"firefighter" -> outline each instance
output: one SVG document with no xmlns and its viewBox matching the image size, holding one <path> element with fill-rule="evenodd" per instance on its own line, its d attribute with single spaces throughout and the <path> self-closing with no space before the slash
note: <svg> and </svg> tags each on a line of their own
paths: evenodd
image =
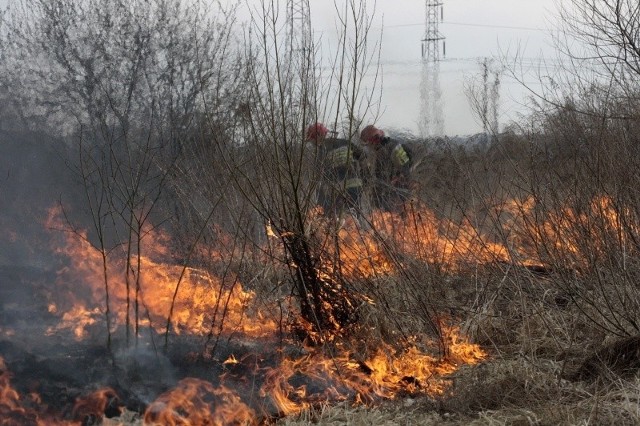
<svg viewBox="0 0 640 426">
<path fill-rule="evenodd" d="M 386 136 L 384 132 L 373 125 L 367 125 L 361 132 L 360 137 L 364 144 L 369 147 L 374 156 L 371 166 L 372 183 L 371 188 L 371 202 L 373 207 L 384 211 L 400 213 L 404 212 L 404 201 L 410 198 L 412 183 L 411 175 L 412 153 L 405 145 Z"/>
<path fill-rule="evenodd" d="M 316 144 L 316 162 L 321 178 L 318 197 L 318 202 L 327 215 L 331 215 L 336 219 L 341 218 L 344 212 L 348 210 L 356 217 L 360 210 L 360 200 L 362 192 L 363 183 L 360 173 L 360 162 L 366 157 L 361 147 L 344 138 L 327 137 L 329 130 L 321 123 L 315 123 L 307 127 L 306 139 Z"/>
</svg>

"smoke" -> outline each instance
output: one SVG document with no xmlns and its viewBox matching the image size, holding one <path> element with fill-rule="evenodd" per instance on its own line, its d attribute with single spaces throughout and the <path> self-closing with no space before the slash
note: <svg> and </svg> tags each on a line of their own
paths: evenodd
<svg viewBox="0 0 640 426">
<path fill-rule="evenodd" d="M 60 202 L 71 203 L 79 197 L 79 187 L 68 164 L 66 151 L 59 142 L 44 134 L 27 132 L 0 131 L 0 266 L 27 267 L 45 269 L 52 266 L 53 259 L 47 243 L 48 233 L 42 226 L 46 217 L 48 209 Z"/>
<path fill-rule="evenodd" d="M 67 162 L 68 154 L 60 142 L 43 133 L 9 130 L 0 130 L 0 338 L 7 337 L 33 348 L 42 344 L 38 339 L 56 319 L 49 302 L 56 289 L 52 287 L 58 270 L 64 266 L 51 248 L 52 233 L 44 225 L 50 208 L 60 202 L 71 204 L 79 199 L 79 187 Z"/>
<path fill-rule="evenodd" d="M 116 376 L 120 382 L 119 387 L 127 390 L 134 397 L 129 399 L 140 401 L 146 405 L 154 401 L 157 395 L 173 387 L 177 384 L 177 377 L 176 370 L 169 359 L 158 351 L 154 351 L 146 347 L 140 346 L 117 351 L 115 355 L 115 363 L 119 371 Z"/>
</svg>

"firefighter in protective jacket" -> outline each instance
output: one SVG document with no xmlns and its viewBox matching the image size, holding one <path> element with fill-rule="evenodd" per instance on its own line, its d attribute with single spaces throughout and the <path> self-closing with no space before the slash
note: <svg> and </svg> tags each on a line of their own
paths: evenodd
<svg viewBox="0 0 640 426">
<path fill-rule="evenodd" d="M 326 214 L 330 214 L 337 218 L 346 210 L 352 210 L 359 211 L 359 204 L 363 186 L 363 182 L 360 175 L 360 162 L 365 156 L 362 149 L 348 140 L 341 138 L 327 137 L 328 129 L 321 123 L 314 123 L 307 128 L 307 140 L 315 143 L 317 150 L 317 162 L 322 177 L 318 197 L 318 202 Z"/>
<path fill-rule="evenodd" d="M 372 150 L 374 157 L 372 173 L 373 177 L 371 199 L 373 207 L 385 211 L 402 212 L 404 203 L 410 196 L 412 185 L 411 175 L 412 153 L 405 145 L 386 136 L 384 132 L 373 125 L 368 125 L 360 133 L 361 140 Z"/>
</svg>

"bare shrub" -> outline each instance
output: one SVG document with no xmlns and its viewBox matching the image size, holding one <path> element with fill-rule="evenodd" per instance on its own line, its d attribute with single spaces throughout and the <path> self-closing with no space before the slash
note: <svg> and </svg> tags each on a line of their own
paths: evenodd
<svg viewBox="0 0 640 426">
<path fill-rule="evenodd" d="M 372 17 L 362 2 L 347 2 L 340 23 L 339 48 L 328 76 L 321 72 L 321 61 L 327 59 L 319 56 L 316 41 L 303 37 L 298 45 L 292 46 L 280 33 L 279 4 L 263 2 L 254 12 L 251 25 L 253 37 L 248 37 L 246 53 L 249 62 L 242 114 L 237 121 L 237 130 L 232 143 L 214 136 L 215 153 L 226 171 L 232 191 L 226 198 L 237 197 L 241 205 L 245 205 L 255 231 L 249 236 L 257 248 L 267 245 L 266 231 L 279 240 L 285 251 L 275 252 L 270 260 L 289 268 L 293 288 L 276 288 L 282 297 L 292 292 L 299 303 L 302 317 L 319 337 L 325 332 L 337 332 L 355 321 L 356 309 L 346 281 L 338 274 L 322 274 L 322 262 L 331 262 L 329 257 L 335 246 L 336 223 L 325 225 L 314 218 L 318 185 L 323 179 L 323 171 L 312 167 L 318 149 L 305 141 L 305 129 L 311 122 L 324 121 L 351 140 L 359 127 L 358 114 L 364 114 L 369 106 L 359 88 L 365 70 L 372 58 L 366 43 Z"/>
<path fill-rule="evenodd" d="M 129 343 L 131 328 L 139 336 L 139 326 L 144 313 L 140 278 L 143 242 L 152 230 L 167 219 L 164 203 L 176 206 L 175 187 L 170 184 L 185 141 L 192 127 L 194 116 L 206 104 L 218 108 L 221 103 L 218 94 L 231 85 L 228 78 L 231 72 L 227 52 L 233 16 L 215 5 L 211 10 L 206 2 L 127 2 L 99 0 L 49 2 L 36 0 L 16 1 L 4 14 L 2 24 L 2 85 L 8 89 L 15 108 L 27 123 L 38 123 L 41 128 L 65 137 L 70 147 L 74 145 L 78 156 L 72 163 L 85 189 L 85 208 L 93 232 L 88 239 L 102 255 L 104 265 L 105 313 L 110 345 L 111 333 L 110 278 L 107 274 L 107 257 L 123 254 L 126 261 L 122 272 L 126 278 L 126 305 L 115 309 L 126 311 L 126 339 Z M 74 229 L 83 225 L 69 222 Z"/>
</svg>

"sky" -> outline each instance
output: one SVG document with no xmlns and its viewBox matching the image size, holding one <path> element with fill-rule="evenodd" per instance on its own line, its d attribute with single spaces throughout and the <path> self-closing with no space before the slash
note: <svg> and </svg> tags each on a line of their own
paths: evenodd
<svg viewBox="0 0 640 426">
<path fill-rule="evenodd" d="M 554 24 L 556 13 L 556 0 L 443 0 L 443 19 L 439 26 L 439 31 L 445 38 L 445 56 L 441 45 L 440 82 L 445 136 L 474 134 L 482 130 L 470 107 L 463 89 L 465 80 L 480 75 L 479 60 L 502 56 L 513 57 L 518 49 L 528 62 L 535 61 L 542 56 L 555 57 L 550 30 Z M 380 64 L 383 77 L 381 104 L 381 110 L 376 123 L 379 127 L 418 133 L 420 117 L 420 85 L 423 69 L 422 65 L 421 46 L 425 31 L 426 0 L 377 0 L 371 37 L 381 41 Z M 501 129 L 510 121 L 527 111 L 525 107 L 529 92 L 503 73 L 501 81 L 499 112 L 499 125 Z M 336 12 L 332 2 L 325 0 L 310 0 L 312 27 L 324 37 L 335 33 Z M 368 2 L 372 7 L 374 2 Z"/>
<path fill-rule="evenodd" d="M 549 30 L 554 20 L 557 0 L 443 0 L 443 20 L 439 25 L 440 32 L 445 38 L 446 52 L 441 61 L 439 74 L 444 123 L 444 133 L 449 136 L 474 134 L 482 130 L 472 111 L 463 90 L 465 80 L 480 74 L 479 61 L 521 50 L 524 57 L 534 61 L 542 55 L 554 56 Z M 378 0 L 365 2 L 373 15 L 372 41 L 381 41 L 380 68 L 383 78 L 382 82 L 379 113 L 375 119 L 378 127 L 419 133 L 420 115 L 420 86 L 422 71 L 421 45 L 425 30 L 425 0 Z M 501 82 L 499 113 L 499 125 L 501 129 L 525 110 L 527 92 L 504 73 Z M 346 0 L 309 0 L 311 11 L 312 25 L 315 35 L 328 42 L 335 38 L 337 14 L 334 3 L 342 6 Z M 256 4 L 261 0 L 241 0 L 240 20 L 246 14 L 247 4 Z M 12 0 L 0 0 L 0 7 L 4 7 Z M 286 0 L 279 1 L 286 5 Z"/>
</svg>

